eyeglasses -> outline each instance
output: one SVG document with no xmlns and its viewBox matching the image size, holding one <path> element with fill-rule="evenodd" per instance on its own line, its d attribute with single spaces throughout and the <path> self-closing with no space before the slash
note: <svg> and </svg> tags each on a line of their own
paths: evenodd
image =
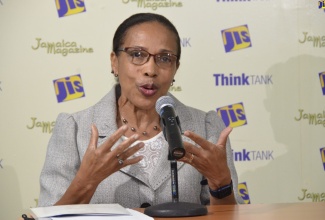
<svg viewBox="0 0 325 220">
<path fill-rule="evenodd" d="M 132 47 L 125 47 L 127 48 L 122 48 L 117 50 L 120 51 L 127 53 L 131 59 L 131 62 L 136 65 L 142 65 L 149 61 L 150 57 L 153 56 L 155 62 L 159 67 L 164 68 L 171 68 L 176 62 L 179 56 L 166 52 L 156 54 L 152 54 L 140 48 Z"/>
</svg>

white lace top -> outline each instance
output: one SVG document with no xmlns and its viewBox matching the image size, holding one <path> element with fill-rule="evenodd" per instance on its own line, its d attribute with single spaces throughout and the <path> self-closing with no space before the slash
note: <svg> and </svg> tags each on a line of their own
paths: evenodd
<svg viewBox="0 0 325 220">
<path fill-rule="evenodd" d="M 137 152 L 136 151 L 135 156 L 143 156 L 143 158 L 139 163 L 135 164 L 135 165 L 140 167 L 148 178 L 149 178 L 152 173 L 153 169 L 156 167 L 159 160 L 160 159 L 162 150 L 168 150 L 168 144 L 164 137 L 163 132 L 160 132 L 160 133 L 153 137 L 147 140 L 137 141 L 136 141 L 133 145 L 139 142 L 143 142 L 144 143 L 144 147 Z M 123 140 L 127 138 L 123 136 Z"/>
</svg>

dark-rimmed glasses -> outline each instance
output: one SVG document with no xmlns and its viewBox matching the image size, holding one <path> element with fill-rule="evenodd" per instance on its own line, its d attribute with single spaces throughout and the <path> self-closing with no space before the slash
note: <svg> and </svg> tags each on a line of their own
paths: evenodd
<svg viewBox="0 0 325 220">
<path fill-rule="evenodd" d="M 127 48 L 122 48 L 117 50 L 120 51 L 127 53 L 131 59 L 131 62 L 136 65 L 142 65 L 149 61 L 150 57 L 153 56 L 155 62 L 159 67 L 164 68 L 171 68 L 176 62 L 178 58 L 178 56 L 174 54 L 166 52 L 164 52 L 156 54 L 152 54 L 140 48 L 132 47 L 125 47 Z"/>
</svg>

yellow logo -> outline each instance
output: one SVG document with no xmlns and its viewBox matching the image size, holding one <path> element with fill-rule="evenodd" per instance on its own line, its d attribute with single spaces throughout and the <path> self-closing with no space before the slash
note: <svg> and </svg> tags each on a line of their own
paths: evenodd
<svg viewBox="0 0 325 220">
<path fill-rule="evenodd" d="M 324 169 L 325 171 L 325 147 L 323 148 L 321 148 L 320 151 L 322 161 Z"/>
<path fill-rule="evenodd" d="M 227 29 L 221 31 L 222 35 L 223 42 L 225 49 L 226 53 L 229 52 L 246 48 L 251 47 L 252 45 L 248 28 L 248 26 L 246 25 L 236 27 Z"/>
<path fill-rule="evenodd" d="M 159 8 L 167 8 L 178 7 L 182 7 L 183 5 L 184 4 L 180 1 L 170 0 L 149 0 L 123 0 L 121 1 L 125 4 L 131 3 L 129 2 L 136 3 L 138 8 L 151 8 L 152 10 L 156 10 Z"/>
<path fill-rule="evenodd" d="M 239 183 L 238 186 L 238 192 L 240 196 L 241 196 L 244 201 L 245 204 L 250 204 L 250 199 L 247 186 L 246 183 L 247 182 L 242 182 L 244 183 Z"/>
<path fill-rule="evenodd" d="M 56 5 L 59 17 L 64 17 L 70 15 L 77 14 L 83 12 L 87 11 L 86 10 L 84 2 L 84 0 L 54 0 L 56 1 Z"/>
<path fill-rule="evenodd" d="M 54 87 L 58 102 L 63 102 L 79 98 L 86 96 L 85 95 L 81 78 L 80 74 L 76 75 L 53 80 Z"/>
<path fill-rule="evenodd" d="M 298 200 L 302 201 L 307 199 L 311 199 L 313 203 L 314 202 L 325 202 L 325 193 L 313 193 L 307 192 L 307 189 L 302 189 L 302 193 L 303 193 L 302 197 L 298 197 Z"/>
<path fill-rule="evenodd" d="M 43 133 L 52 133 L 52 131 L 55 125 L 55 121 L 50 122 L 48 121 L 38 121 L 36 117 L 31 117 L 32 123 L 31 121 L 31 125 L 27 125 L 27 127 L 28 129 L 41 128 Z"/>
<path fill-rule="evenodd" d="M 226 126 L 236 127 L 244 125 L 248 124 L 247 123 L 245 112 L 244 108 L 243 103 L 238 103 L 234 104 L 218 108 L 217 110 L 217 114 L 222 118 Z"/>
<path fill-rule="evenodd" d="M 73 42 L 62 40 L 63 41 L 53 42 L 46 42 L 44 41 L 40 38 L 36 38 L 36 46 L 32 46 L 32 49 L 35 50 L 42 49 L 46 49 L 48 54 L 61 54 L 62 56 L 66 56 L 69 54 L 89 53 L 93 53 L 93 48 L 87 48 L 77 44 L 76 42 L 72 41 Z"/>
</svg>

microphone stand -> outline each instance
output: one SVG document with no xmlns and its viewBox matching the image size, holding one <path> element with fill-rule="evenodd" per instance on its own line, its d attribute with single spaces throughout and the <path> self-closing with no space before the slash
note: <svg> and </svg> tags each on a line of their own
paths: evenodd
<svg viewBox="0 0 325 220">
<path fill-rule="evenodd" d="M 144 210 L 144 214 L 153 217 L 180 217 L 201 216 L 207 214 L 207 210 L 206 206 L 199 204 L 184 202 L 179 202 L 178 188 L 177 161 L 169 152 L 168 160 L 170 160 L 171 174 L 171 184 L 172 202 L 168 202 L 148 207 Z"/>
</svg>

